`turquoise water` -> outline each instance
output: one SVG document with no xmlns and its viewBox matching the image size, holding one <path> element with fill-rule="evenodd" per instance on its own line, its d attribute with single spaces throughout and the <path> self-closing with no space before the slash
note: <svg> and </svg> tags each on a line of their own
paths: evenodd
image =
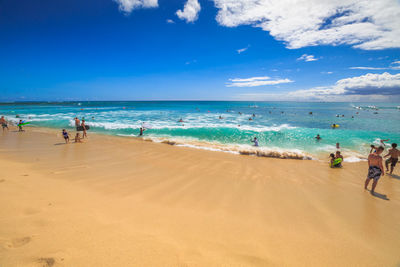
<svg viewBox="0 0 400 267">
<path fill-rule="evenodd" d="M 255 150 L 250 141 L 255 135 L 259 140 L 260 146 L 258 150 L 282 152 L 288 151 L 295 153 L 320 157 L 335 150 L 335 144 L 338 142 L 349 160 L 356 160 L 365 156 L 371 143 L 377 143 L 379 139 L 388 139 L 400 143 L 400 104 L 396 103 L 314 103 L 292 102 L 165 102 L 82 102 L 4 103 L 0 105 L 0 114 L 12 121 L 18 121 L 17 114 L 21 119 L 31 122 L 30 127 L 39 126 L 61 129 L 65 128 L 73 131 L 73 117 L 85 118 L 92 132 L 135 137 L 139 134 L 139 129 L 143 124 L 149 128 L 145 132 L 145 137 L 155 141 L 172 140 L 178 144 L 208 149 L 223 150 L 235 152 L 246 150 Z M 316 134 L 320 134 L 323 139 L 319 141 L 315 140 Z M 330 129 L 333 123 L 341 125 L 336 129 Z M 177 122 L 181 117 L 185 123 Z M 376 106 L 376 110 L 370 106 Z"/>
</svg>

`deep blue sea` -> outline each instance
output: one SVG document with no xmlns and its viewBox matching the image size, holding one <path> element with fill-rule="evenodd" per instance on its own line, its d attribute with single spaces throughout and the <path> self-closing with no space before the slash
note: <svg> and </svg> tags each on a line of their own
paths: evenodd
<svg viewBox="0 0 400 267">
<path fill-rule="evenodd" d="M 20 118 L 31 123 L 28 127 L 40 126 L 74 131 L 73 117 L 84 118 L 91 127 L 90 132 L 133 137 L 138 137 L 140 127 L 146 126 L 144 137 L 157 142 L 169 142 L 178 145 L 214 150 L 221 150 L 234 153 L 250 151 L 251 152 L 275 153 L 279 154 L 290 153 L 316 158 L 326 158 L 330 152 L 335 152 L 335 144 L 339 142 L 342 152 L 349 161 L 356 161 L 368 155 L 370 144 L 378 144 L 380 139 L 389 139 L 400 144 L 400 103 L 336 103 L 272 102 L 235 102 L 217 101 L 213 102 L 197 101 L 156 101 L 152 102 L 61 102 L 5 103 L 0 104 L 0 115 L 13 122 L 17 122 Z M 254 136 L 258 138 L 260 146 L 256 149 L 251 141 Z M 339 124 L 340 128 L 332 129 L 331 124 Z M 323 138 L 319 142 L 315 138 L 317 133 Z"/>
</svg>

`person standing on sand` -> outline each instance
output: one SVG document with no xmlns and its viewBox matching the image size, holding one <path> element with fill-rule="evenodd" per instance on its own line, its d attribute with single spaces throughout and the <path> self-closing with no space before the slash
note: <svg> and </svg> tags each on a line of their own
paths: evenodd
<svg viewBox="0 0 400 267">
<path fill-rule="evenodd" d="M 368 164 L 369 166 L 367 178 L 365 182 L 365 186 L 364 187 L 366 191 L 368 186 L 368 185 L 371 179 L 373 179 L 374 180 L 372 185 L 371 194 L 374 194 L 377 183 L 381 176 L 382 175 L 384 175 L 384 170 L 382 162 L 382 157 L 380 154 L 384 151 L 384 147 L 381 146 L 377 148 L 375 152 L 370 154 L 368 157 Z"/>
<path fill-rule="evenodd" d="M 394 169 L 394 168 L 398 161 L 398 157 L 400 156 L 400 152 L 397 148 L 397 144 L 395 143 L 393 143 L 391 149 L 389 149 L 388 154 L 383 157 L 385 158 L 389 156 L 390 156 L 385 162 L 386 168 L 386 172 L 390 171 L 389 170 L 389 163 L 391 164 L 390 175 L 391 175 Z"/>
<path fill-rule="evenodd" d="M 9 129 L 7 123 L 7 122 L 4 117 L 3 115 L 0 119 L 0 123 L 2 126 L 3 131 L 5 131 L 6 127 L 8 131 Z"/>
<path fill-rule="evenodd" d="M 22 132 L 24 131 L 22 127 L 22 122 L 23 124 L 22 120 L 19 120 L 18 126 L 19 130 L 17 131 Z"/>
<path fill-rule="evenodd" d="M 62 134 L 65 140 L 66 144 L 70 143 L 69 142 L 69 137 L 68 133 L 64 128 L 62 131 Z"/>
<path fill-rule="evenodd" d="M 86 120 L 82 119 L 81 125 L 83 129 L 83 134 L 82 138 L 83 140 L 86 136 L 87 139 L 87 135 L 85 121 Z"/>
<path fill-rule="evenodd" d="M 78 129 L 78 128 L 80 125 L 80 121 L 76 116 L 75 119 L 74 118 L 75 121 L 75 125 L 77 131 Z"/>
</svg>

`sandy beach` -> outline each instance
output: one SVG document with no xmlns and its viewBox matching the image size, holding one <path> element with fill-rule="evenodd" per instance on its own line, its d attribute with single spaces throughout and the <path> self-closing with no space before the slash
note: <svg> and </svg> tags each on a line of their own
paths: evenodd
<svg viewBox="0 0 400 267">
<path fill-rule="evenodd" d="M 367 162 L 348 163 L 341 169 L 331 169 L 326 162 L 307 160 L 285 160 L 207 151 L 143 141 L 139 139 L 90 134 L 89 139 L 81 144 L 64 144 L 60 132 L 42 128 L 27 128 L 27 132 L 17 133 L 14 128 L 0 136 L 0 266 L 241 266 L 398 266 L 400 262 L 400 175 L 398 167 L 394 175 L 381 178 L 374 196 L 362 189 L 367 169 Z"/>
</svg>

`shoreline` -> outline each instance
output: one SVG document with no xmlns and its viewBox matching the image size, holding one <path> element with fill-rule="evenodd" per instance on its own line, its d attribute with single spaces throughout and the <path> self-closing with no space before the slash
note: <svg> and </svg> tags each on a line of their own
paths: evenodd
<svg viewBox="0 0 400 267">
<path fill-rule="evenodd" d="M 250 157 L 177 146 L 167 146 L 157 143 L 106 135 L 90 134 L 87 143 L 64 145 L 60 130 L 36 128 L 23 133 L 10 132 L 0 135 L 0 219 L 0 265 L 9 266 L 59 266 L 244 266 L 397 266 L 400 262 L 398 248 L 400 244 L 400 179 L 399 175 L 382 177 L 376 189 L 379 195 L 373 196 L 363 190 L 367 166 L 365 162 L 348 163 L 341 169 L 330 169 L 327 163 L 319 161 Z"/>
<path fill-rule="evenodd" d="M 252 145 L 240 144 L 222 144 L 218 142 L 213 142 L 182 137 L 155 136 L 147 135 L 140 136 L 136 135 L 115 134 L 104 132 L 91 132 L 89 129 L 88 134 L 91 135 L 97 135 L 104 136 L 119 137 L 149 142 L 159 143 L 174 146 L 185 147 L 216 152 L 221 152 L 247 156 L 254 156 L 264 158 L 294 159 L 299 160 L 315 160 L 325 162 L 328 158 L 329 152 L 322 152 L 315 154 L 298 149 L 291 149 L 275 147 L 270 147 L 262 146 L 256 147 Z M 343 153 L 347 154 L 344 161 L 346 164 L 358 162 L 362 162 L 367 160 L 367 154 L 363 155 L 358 152 L 345 148 L 340 149 Z M 55 128 L 37 126 L 33 125 L 27 129 L 38 129 L 47 130 L 50 132 L 57 132 L 62 131 Z M 75 132 L 74 127 L 68 126 L 67 130 L 71 132 Z M 333 153 L 337 150 L 333 145 L 331 153 Z"/>
</svg>

